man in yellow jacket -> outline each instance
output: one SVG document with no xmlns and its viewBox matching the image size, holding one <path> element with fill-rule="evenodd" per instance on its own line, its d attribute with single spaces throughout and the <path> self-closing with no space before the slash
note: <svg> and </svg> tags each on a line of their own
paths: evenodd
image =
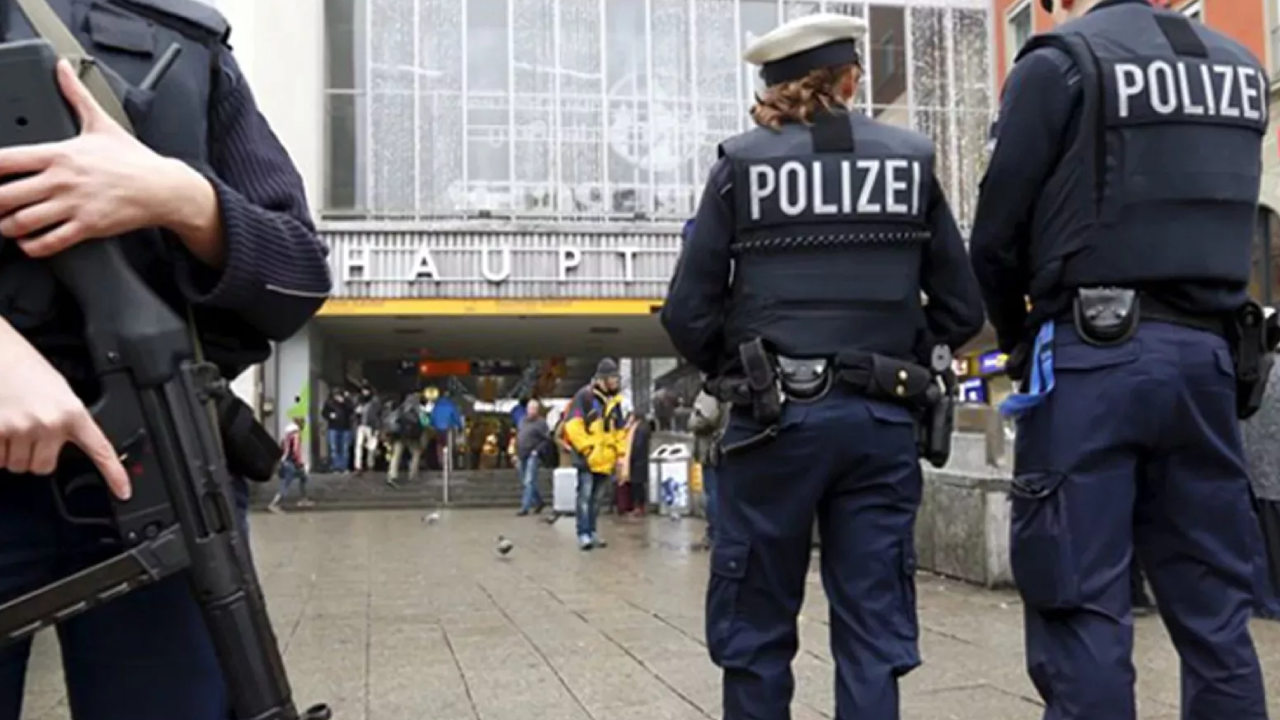
<svg viewBox="0 0 1280 720">
<path fill-rule="evenodd" d="M 600 361 L 592 382 L 577 392 L 566 409 L 563 432 L 571 451 L 572 462 L 578 471 L 576 523 L 580 549 L 584 551 L 608 545 L 599 537 L 596 525 L 600 492 L 609 483 L 620 456 L 625 435 L 625 428 L 618 363 L 606 357 Z"/>
</svg>

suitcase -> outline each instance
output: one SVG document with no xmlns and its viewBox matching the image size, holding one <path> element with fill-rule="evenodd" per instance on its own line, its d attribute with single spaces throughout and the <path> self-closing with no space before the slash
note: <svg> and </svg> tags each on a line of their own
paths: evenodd
<svg viewBox="0 0 1280 720">
<path fill-rule="evenodd" d="M 576 468 L 556 468 L 553 472 L 553 511 L 558 514 L 574 514 L 576 507 L 578 472 Z"/>
</svg>

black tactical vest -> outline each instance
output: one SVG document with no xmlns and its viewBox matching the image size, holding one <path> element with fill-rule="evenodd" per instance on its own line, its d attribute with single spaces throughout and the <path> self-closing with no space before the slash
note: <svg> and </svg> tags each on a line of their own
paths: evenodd
<svg viewBox="0 0 1280 720">
<path fill-rule="evenodd" d="M 228 25 L 216 11 L 193 0 L 51 0 L 88 54 L 96 58 L 118 93 L 141 141 L 158 153 L 183 160 L 200 171 L 210 172 L 207 145 L 210 92 L 217 72 L 215 48 L 228 37 Z M 13 242 L 0 237 L 0 312 L 76 385 L 84 381 L 89 370 L 80 311 L 71 295 L 61 287 L 43 261 L 28 259 Z M 181 313 L 185 312 L 173 269 L 176 253 L 183 252 L 176 239 L 155 231 L 141 231 L 124 238 L 121 246 L 132 265 L 160 296 Z M 183 46 L 180 56 L 152 93 L 137 87 L 160 57 L 174 42 Z M 5 41 L 31 38 L 35 34 L 16 3 L 9 2 Z"/>
<path fill-rule="evenodd" d="M 1155 9 L 1143 3 L 1125 3 L 1099 9 L 1030 41 L 1018 57 L 1048 45 L 1069 54 L 1081 73 L 1083 101 L 1078 132 L 1043 189 L 1035 209 L 1031 248 L 1032 298 L 1044 297 L 1057 289 L 1104 285 L 1134 286 L 1169 281 L 1247 283 L 1261 172 L 1261 145 L 1268 121 L 1268 80 L 1255 58 L 1241 45 L 1175 12 Z"/>
<path fill-rule="evenodd" d="M 919 284 L 923 255 L 929 239 L 928 206 L 932 193 L 934 152 L 931 142 L 921 135 L 855 114 L 821 115 L 813 127 L 789 123 L 780 131 L 758 128 L 722 143 L 721 154 L 732 162 L 735 221 L 731 299 L 726 321 L 727 357 L 737 357 L 738 344 L 760 337 L 777 353 L 794 358 L 832 357 L 842 353 L 867 352 L 910 358 L 924 327 Z"/>
</svg>

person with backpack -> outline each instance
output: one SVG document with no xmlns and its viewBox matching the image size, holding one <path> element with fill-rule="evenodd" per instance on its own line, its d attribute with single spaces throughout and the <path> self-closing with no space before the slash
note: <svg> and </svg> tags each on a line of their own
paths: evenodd
<svg viewBox="0 0 1280 720">
<path fill-rule="evenodd" d="M 423 406 L 421 396 L 415 392 L 407 395 L 399 407 L 393 409 L 384 419 L 384 431 L 390 440 L 392 448 L 385 484 L 393 488 L 400 488 L 397 480 L 404 454 L 406 450 L 411 454 L 408 477 L 411 481 L 417 478 L 422 457 L 427 445 L 427 415 Z"/>
</svg>

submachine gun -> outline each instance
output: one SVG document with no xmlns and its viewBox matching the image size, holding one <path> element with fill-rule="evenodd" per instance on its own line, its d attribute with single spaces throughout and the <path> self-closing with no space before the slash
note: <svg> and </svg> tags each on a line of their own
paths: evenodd
<svg viewBox="0 0 1280 720">
<path fill-rule="evenodd" d="M 87 345 L 102 392 L 90 411 L 121 458 L 131 479 L 134 494 L 128 502 L 113 501 L 111 519 L 72 517 L 63 498 L 90 477 L 59 486 L 59 509 L 71 523 L 114 524 L 124 549 L 119 555 L 0 606 L 0 644 L 12 642 L 184 570 L 214 643 L 236 720 L 330 720 L 330 708 L 319 704 L 302 713 L 295 709 L 288 680 L 244 536 L 237 527 L 228 468 L 213 402 L 227 390 L 217 367 L 202 360 L 191 329 L 137 276 L 114 240 L 94 240 L 66 249 L 49 260 L 55 275 L 76 298 L 84 316 Z M 16 44 L 19 52 L 53 53 L 43 40 L 0 46 L 0 54 Z M 177 59 L 176 45 L 158 63 L 151 84 Z M 64 118 L 41 118 L 62 129 L 69 121 Z"/>
</svg>

